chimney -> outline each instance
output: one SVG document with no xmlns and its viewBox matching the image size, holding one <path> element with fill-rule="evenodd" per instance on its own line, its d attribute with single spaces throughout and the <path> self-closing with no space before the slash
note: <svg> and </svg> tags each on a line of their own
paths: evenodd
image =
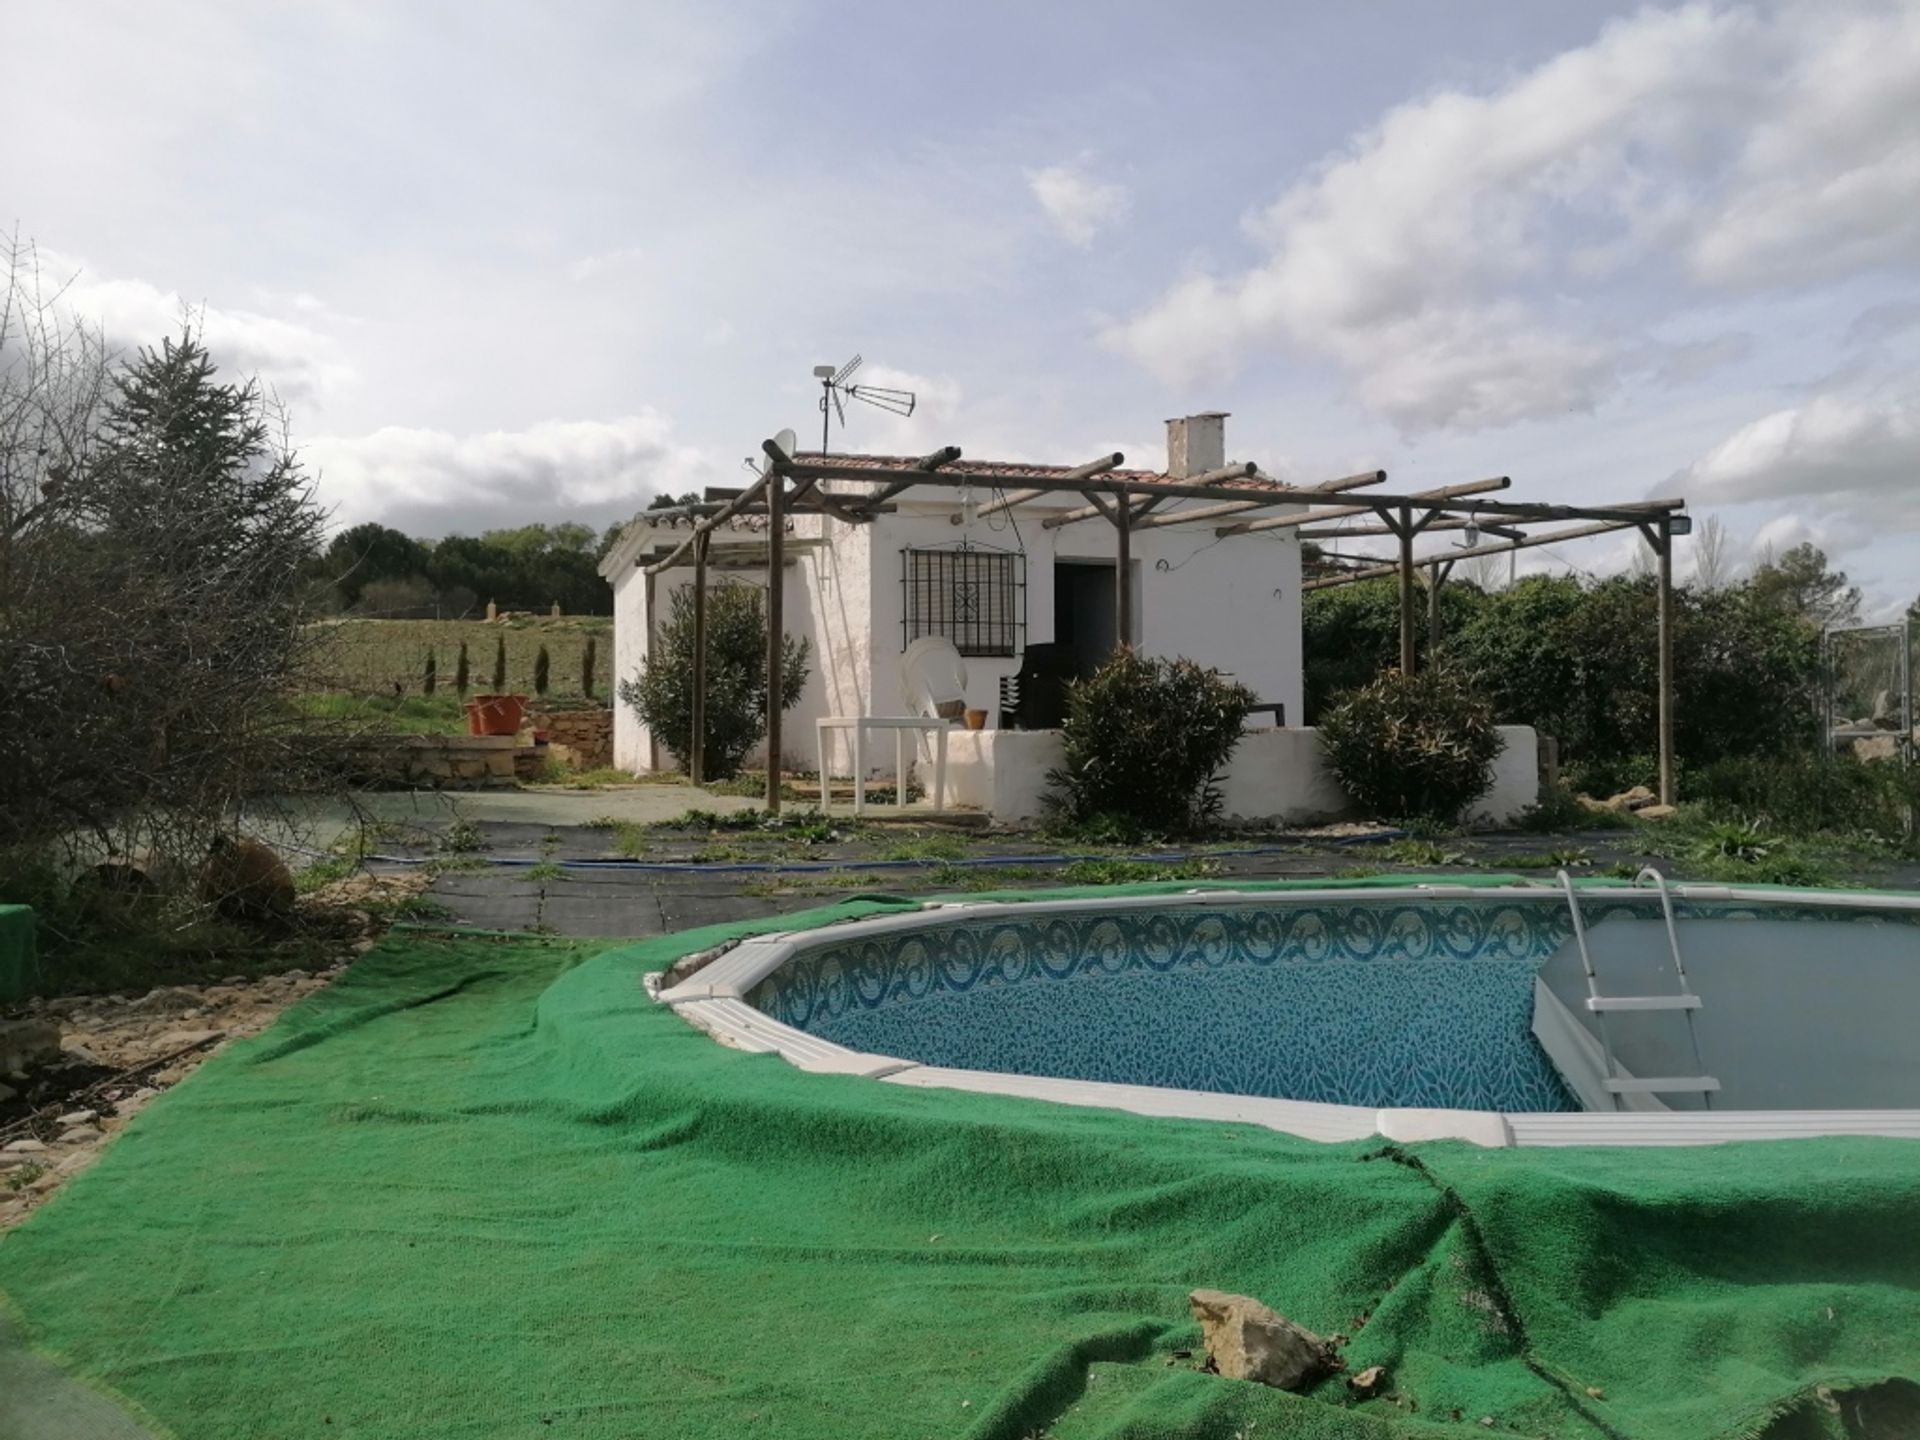
<svg viewBox="0 0 1920 1440">
<path fill-rule="evenodd" d="M 1167 470 L 1170 478 L 1183 479 L 1201 475 L 1225 466 L 1224 422 L 1229 412 L 1203 412 L 1199 414 L 1167 420 L 1168 454 Z"/>
</svg>

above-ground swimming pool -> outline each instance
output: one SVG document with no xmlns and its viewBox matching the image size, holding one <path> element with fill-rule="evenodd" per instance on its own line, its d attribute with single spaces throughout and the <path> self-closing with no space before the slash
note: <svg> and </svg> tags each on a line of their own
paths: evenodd
<svg viewBox="0 0 1920 1440">
<path fill-rule="evenodd" d="M 1211 892 L 1086 900 L 956 904 L 748 940 L 681 965 L 660 998 L 727 1043 L 780 1053 L 802 1068 L 860 1074 L 898 1084 L 975 1089 L 1161 1114 L 1248 1121 L 1319 1139 L 1460 1137 L 1486 1144 L 1681 1143 L 1833 1133 L 1920 1136 L 1920 897 L 1677 886 L 1671 888 L 1405 885 L 1375 888 Z"/>
</svg>

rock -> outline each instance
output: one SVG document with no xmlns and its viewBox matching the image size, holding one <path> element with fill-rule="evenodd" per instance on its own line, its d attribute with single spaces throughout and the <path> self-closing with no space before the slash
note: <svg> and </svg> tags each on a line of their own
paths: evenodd
<svg viewBox="0 0 1920 1440">
<path fill-rule="evenodd" d="M 1676 806 L 1661 804 L 1655 804 L 1646 806 L 1634 812 L 1640 818 L 1646 820 L 1659 820 L 1669 818 L 1678 813 Z"/>
<path fill-rule="evenodd" d="M 61 1051 L 62 1036 L 60 1028 L 50 1021 L 35 1019 L 0 1022 L 0 1073 L 18 1072 L 57 1057 Z"/>
<path fill-rule="evenodd" d="M 1281 1389 L 1301 1391 L 1338 1365 L 1327 1343 L 1253 1298 L 1200 1288 L 1189 1295 L 1190 1310 L 1202 1326 L 1206 1351 L 1215 1370 L 1224 1377 L 1251 1380 Z"/>
<path fill-rule="evenodd" d="M 1864 761 L 1873 760 L 1896 759 L 1899 753 L 1899 742 L 1897 737 L 1892 735 L 1883 735 L 1870 738 L 1865 738 L 1853 740 L 1851 748 L 1856 757 Z"/>
<path fill-rule="evenodd" d="M 36 1154 L 45 1152 L 49 1147 L 43 1142 L 29 1137 L 11 1142 L 0 1148 L 0 1153 L 13 1154 Z"/>
<path fill-rule="evenodd" d="M 98 1118 L 95 1111 L 88 1109 L 81 1109 L 61 1115 L 56 1122 L 63 1129 L 90 1124 Z"/>
<path fill-rule="evenodd" d="M 1630 811 L 1637 811 L 1656 802 L 1658 797 L 1650 788 L 1640 785 L 1610 797 L 1604 804 L 1607 809 L 1615 812 Z"/>
<path fill-rule="evenodd" d="M 202 998 L 197 992 L 183 987 L 157 987 L 131 1005 L 132 1010 L 144 1013 L 191 1010 L 201 1004 Z"/>
<path fill-rule="evenodd" d="M 1377 1395 L 1385 1385 L 1386 1371 L 1384 1366 L 1375 1365 L 1367 1368 L 1348 1378 L 1347 1386 L 1356 1399 L 1365 1400 Z"/>
<path fill-rule="evenodd" d="M 204 1043 L 218 1038 L 223 1032 L 216 1030 L 173 1030 L 160 1035 L 152 1042 L 155 1051 L 163 1055 L 188 1046 Z"/>
<path fill-rule="evenodd" d="M 86 1144 L 100 1138 L 103 1132 L 92 1123 L 75 1125 L 64 1130 L 61 1139 L 74 1144 Z"/>
</svg>

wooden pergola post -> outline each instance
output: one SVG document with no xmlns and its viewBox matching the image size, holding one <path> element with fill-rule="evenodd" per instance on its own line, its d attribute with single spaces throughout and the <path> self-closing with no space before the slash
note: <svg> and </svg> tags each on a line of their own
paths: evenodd
<svg viewBox="0 0 1920 1440">
<path fill-rule="evenodd" d="M 1449 578 L 1455 562 L 1450 560 L 1431 562 L 1427 567 L 1428 581 L 1428 625 L 1429 665 L 1434 664 L 1442 640 L 1440 597 L 1441 587 Z"/>
<path fill-rule="evenodd" d="M 1672 578 L 1673 529 L 1669 517 L 1661 516 L 1657 524 L 1646 526 L 1646 532 L 1656 551 L 1658 575 L 1658 710 L 1659 800 L 1664 807 L 1675 804 L 1674 761 Z"/>
<path fill-rule="evenodd" d="M 780 811 L 782 782 L 781 743 L 784 619 L 784 499 L 785 477 L 776 470 L 769 473 L 767 492 L 768 521 L 767 602 L 768 644 L 766 666 L 767 690 L 767 722 L 766 726 L 767 774 L 765 809 L 772 815 Z"/>
<path fill-rule="evenodd" d="M 1116 582 L 1116 640 L 1118 649 L 1130 646 L 1133 628 L 1133 601 L 1131 573 L 1131 535 L 1133 515 L 1132 503 L 1128 491 L 1123 487 L 1118 494 L 1114 517 L 1117 541 Z"/>
<path fill-rule="evenodd" d="M 694 784 L 703 784 L 705 776 L 704 734 L 706 701 L 707 639 L 707 565 L 710 533 L 703 531 L 696 536 L 694 550 L 694 645 L 692 667 L 691 734 L 688 760 L 690 777 Z"/>
<path fill-rule="evenodd" d="M 1414 569 L 1413 548 L 1414 532 L 1411 508 L 1403 505 L 1392 520 L 1399 542 L 1399 564 L 1398 568 L 1400 639 L 1400 667 L 1404 676 L 1413 676 L 1416 665 L 1414 607 Z"/>
</svg>

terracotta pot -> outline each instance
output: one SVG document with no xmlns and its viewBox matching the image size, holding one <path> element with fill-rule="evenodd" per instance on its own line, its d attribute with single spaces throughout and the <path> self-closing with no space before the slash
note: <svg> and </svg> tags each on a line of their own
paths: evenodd
<svg viewBox="0 0 1920 1440">
<path fill-rule="evenodd" d="M 523 720 L 526 706 L 526 696 L 516 694 L 483 694 L 476 697 L 470 704 L 470 725 L 476 734 L 492 736 L 510 736 L 517 733 Z"/>
<path fill-rule="evenodd" d="M 467 700 L 463 707 L 467 719 L 469 735 L 478 736 L 484 733 L 480 719 L 478 702 L 474 700 Z"/>
<path fill-rule="evenodd" d="M 984 709 L 968 709 L 965 713 L 965 724 L 967 729 L 976 731 L 985 730 L 988 716 L 988 711 Z"/>
</svg>

